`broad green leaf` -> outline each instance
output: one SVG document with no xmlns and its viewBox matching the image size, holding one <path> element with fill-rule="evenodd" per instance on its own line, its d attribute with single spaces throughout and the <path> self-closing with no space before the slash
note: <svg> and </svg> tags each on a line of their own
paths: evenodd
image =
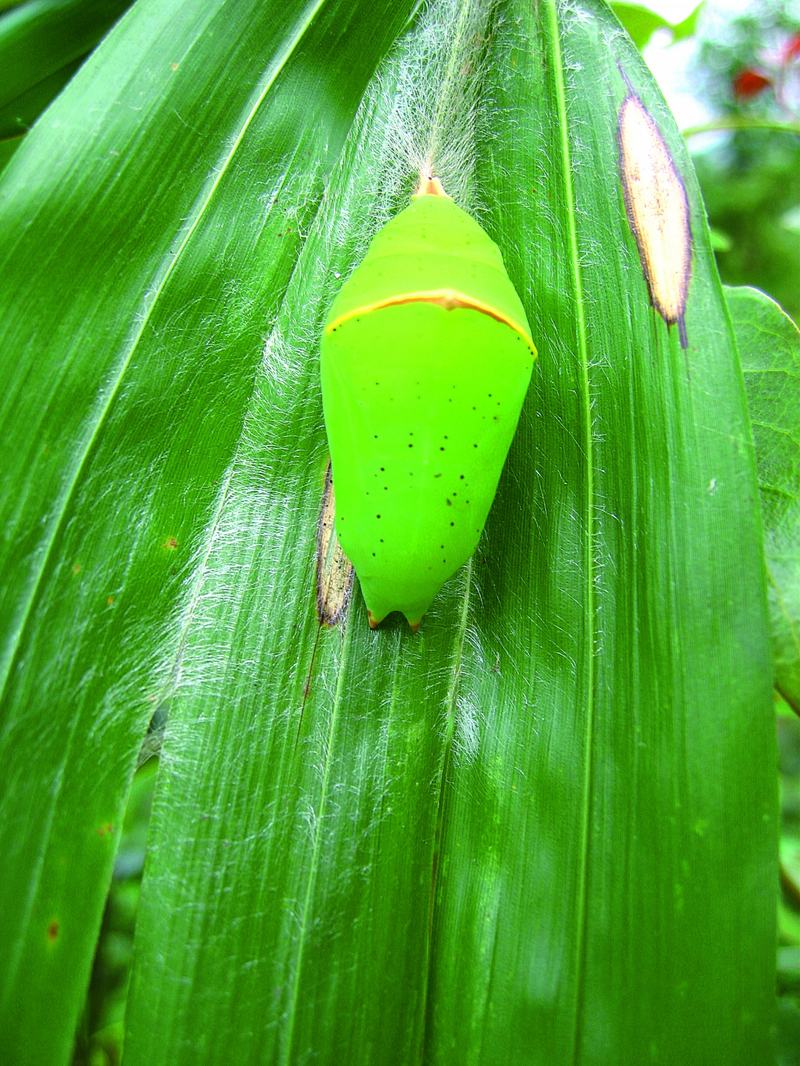
<svg viewBox="0 0 800 1066">
<path fill-rule="evenodd" d="M 800 332 L 795 324 L 772 299 L 756 289 L 727 287 L 726 293 L 736 333 L 744 373 L 756 449 L 763 521 L 776 687 L 796 711 L 800 711 L 800 422 L 798 418 L 798 399 L 800 395 Z"/>
<path fill-rule="evenodd" d="M 413 5 L 189 5 L 140 0 L 43 117 L 0 181 L 4 232 L 17 221 L 4 270 L 11 271 L 0 412 L 9 448 L 5 553 L 8 680 L 0 745 L 9 777 L 0 832 L 10 874 L 0 891 L 0 942 L 8 946 L 0 1036 L 20 1061 L 63 1060 L 88 970 L 127 784 L 151 712 L 167 714 L 126 1022 L 128 1064 L 219 1062 L 749 1063 L 769 1061 L 774 1004 L 775 793 L 769 645 L 755 469 L 739 366 L 694 178 L 679 133 L 627 37 L 596 0 Z M 541 352 L 516 441 L 479 552 L 443 590 L 416 638 L 399 622 L 370 633 L 358 591 L 340 625 L 322 629 L 316 619 L 316 534 L 327 458 L 318 384 L 318 333 L 334 294 L 379 224 L 406 204 L 420 162 L 430 153 L 446 187 L 498 240 Z M 618 113 L 629 92 L 620 68 L 661 130 L 688 189 L 694 247 L 685 316 L 688 348 L 653 308 L 619 184 Z"/>
<path fill-rule="evenodd" d="M 0 890 L 0 1047 L 13 1062 L 62 1061 L 68 1050 L 86 983 L 130 778 L 146 724 L 177 676 L 176 652 L 185 638 L 179 600 L 204 571 L 204 527 L 214 519 L 268 329 L 369 73 L 409 11 L 401 3 L 369 8 L 378 28 L 353 4 L 254 3 L 236 6 L 149 2 L 137 5 L 44 116 L 10 164 L 0 185 L 4 328 L 0 417 L 9 442 L 3 472 L 4 535 L 0 548 L 4 693 L 1 746 L 6 763 L 2 833 L 7 872 Z"/>
</svg>

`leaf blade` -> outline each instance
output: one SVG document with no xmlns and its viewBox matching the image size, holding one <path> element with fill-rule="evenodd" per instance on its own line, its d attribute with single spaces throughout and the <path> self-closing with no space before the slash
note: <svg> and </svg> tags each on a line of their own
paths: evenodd
<svg viewBox="0 0 800 1066">
<path fill-rule="evenodd" d="M 229 159 L 242 129 L 277 75 L 283 40 L 289 56 L 319 4 L 240 7 L 233 24 L 220 4 L 189 13 L 184 5 L 141 4 L 106 41 L 38 125 L 3 176 L 0 199 L 12 239 L 4 250 L 12 312 L 6 318 L 2 419 L 16 443 L 3 475 L 7 522 L 2 548 L 6 682 L 1 748 L 13 762 L 4 800 L 3 842 L 15 875 L 4 881 L 0 940 L 15 953 L 2 974 L 3 1049 L 18 1062 L 66 1057 L 86 980 L 126 794 L 146 724 L 172 683 L 173 656 L 180 640 L 179 597 L 192 572 L 238 432 L 261 350 L 264 326 L 289 279 L 303 231 L 317 208 L 324 180 L 359 98 L 357 73 L 338 93 L 335 106 L 295 91 L 304 78 L 303 62 L 295 62 L 288 88 L 282 82 L 252 150 L 268 152 L 266 170 L 248 169 L 250 215 L 239 215 L 237 273 L 230 274 L 231 239 L 226 229 L 206 224 L 202 207 L 231 176 L 215 172 L 215 159 Z M 355 33 L 326 76 L 334 80 L 359 47 L 363 56 L 378 56 L 405 12 L 396 8 L 379 34 Z M 135 143 L 156 130 L 157 160 L 144 151 L 120 168 L 116 145 Z M 125 105 L 129 79 L 151 98 L 145 116 Z M 180 112 L 205 99 L 203 140 Z M 289 171 L 298 152 L 307 159 L 302 175 Z M 119 61 L 132 53 L 140 55 L 137 69 Z M 60 169 L 41 166 L 61 150 Z M 80 183 L 64 182 L 82 161 Z M 231 62 L 243 77 L 224 80 Z M 169 361 L 160 339 L 172 337 Z"/>
<path fill-rule="evenodd" d="M 776 687 L 797 712 L 800 707 L 800 516 L 797 505 L 800 494 L 800 475 L 798 469 L 800 450 L 792 402 L 797 392 L 796 380 L 800 369 L 800 338 L 796 324 L 769 297 L 755 289 L 744 287 L 726 287 L 725 291 L 733 321 L 742 362 L 756 444 L 762 511 L 765 530 L 765 546 Z"/>
</svg>

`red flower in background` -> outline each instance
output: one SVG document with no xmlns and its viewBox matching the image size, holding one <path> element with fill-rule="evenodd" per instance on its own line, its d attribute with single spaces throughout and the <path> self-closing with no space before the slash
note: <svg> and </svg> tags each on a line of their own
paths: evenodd
<svg viewBox="0 0 800 1066">
<path fill-rule="evenodd" d="M 800 58 L 800 33 L 796 33 L 789 38 L 784 46 L 782 60 L 784 64 L 788 63 L 795 59 Z"/>
<path fill-rule="evenodd" d="M 748 68 L 738 73 L 733 82 L 734 95 L 739 99 L 749 99 L 758 95 L 773 83 L 770 78 L 757 70 Z"/>
</svg>

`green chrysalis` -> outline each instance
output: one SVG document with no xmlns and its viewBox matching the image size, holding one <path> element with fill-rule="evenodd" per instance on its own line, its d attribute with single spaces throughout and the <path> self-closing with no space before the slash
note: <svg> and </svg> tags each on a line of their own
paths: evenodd
<svg viewBox="0 0 800 1066">
<path fill-rule="evenodd" d="M 401 611 L 415 630 L 441 585 L 471 556 L 482 532 L 520 414 L 536 354 L 523 306 L 506 272 L 498 247 L 474 220 L 445 195 L 437 178 L 423 180 L 411 203 L 375 235 L 364 258 L 334 299 L 324 330 L 321 348 L 322 397 L 336 493 L 336 533 L 357 574 L 374 628 L 392 611 Z"/>
</svg>

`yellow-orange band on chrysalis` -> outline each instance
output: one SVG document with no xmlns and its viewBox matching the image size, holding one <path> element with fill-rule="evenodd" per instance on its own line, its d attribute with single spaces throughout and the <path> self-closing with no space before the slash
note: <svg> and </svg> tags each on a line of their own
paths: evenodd
<svg viewBox="0 0 800 1066">
<path fill-rule="evenodd" d="M 530 336 L 518 323 L 498 312 L 487 304 L 451 289 L 437 289 L 399 294 L 349 311 L 328 323 L 324 332 L 328 334 L 345 322 L 373 311 L 387 307 L 417 302 L 431 303 L 442 307 L 447 310 L 460 309 L 471 309 L 487 315 L 508 326 L 522 338 L 530 350 L 534 359 L 538 356 L 537 350 Z"/>
</svg>

